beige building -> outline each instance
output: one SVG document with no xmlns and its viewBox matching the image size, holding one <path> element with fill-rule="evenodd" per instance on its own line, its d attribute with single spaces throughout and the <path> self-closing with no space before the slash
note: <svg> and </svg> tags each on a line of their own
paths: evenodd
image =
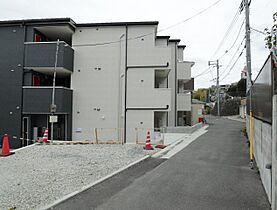
<svg viewBox="0 0 277 210">
<path fill-rule="evenodd" d="M 192 99 L 192 103 L 191 110 L 192 116 L 191 121 L 192 125 L 194 125 L 198 123 L 199 122 L 199 118 L 203 117 L 203 113 L 205 106 L 206 103 L 196 99 Z"/>
</svg>

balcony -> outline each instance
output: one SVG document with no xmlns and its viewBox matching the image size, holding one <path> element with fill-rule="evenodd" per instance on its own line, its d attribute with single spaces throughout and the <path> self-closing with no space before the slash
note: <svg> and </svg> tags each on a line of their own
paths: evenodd
<svg viewBox="0 0 277 210">
<path fill-rule="evenodd" d="M 34 70 L 45 74 L 53 72 L 55 64 L 55 60 L 56 52 L 57 42 L 26 42 L 25 45 L 25 68 L 32 69 Z M 58 54 L 57 65 L 57 74 L 69 74 L 73 72 L 74 51 L 69 45 L 62 41 L 60 41 Z"/>
<path fill-rule="evenodd" d="M 23 113 L 26 114 L 36 114 L 49 113 L 50 111 L 50 106 L 52 99 L 52 87 L 40 87 L 28 86 L 24 86 L 23 89 Z M 57 113 L 63 113 L 67 114 L 72 112 L 72 90 L 68 88 L 62 87 L 56 87 L 55 90 L 55 103 L 57 106 Z"/>
<path fill-rule="evenodd" d="M 161 110 L 170 111 L 171 105 L 171 89 L 167 88 L 155 88 L 146 92 L 138 92 L 135 94 L 129 94 L 127 98 L 128 100 L 128 109 L 146 109 Z"/>
<path fill-rule="evenodd" d="M 177 96 L 177 110 L 180 111 L 191 111 L 191 94 L 189 93 L 178 93 Z"/>
<path fill-rule="evenodd" d="M 190 80 L 191 78 L 191 68 L 194 63 L 193 62 L 189 62 L 183 61 L 185 62 L 178 62 L 177 65 L 177 79 L 180 80 Z"/>
</svg>

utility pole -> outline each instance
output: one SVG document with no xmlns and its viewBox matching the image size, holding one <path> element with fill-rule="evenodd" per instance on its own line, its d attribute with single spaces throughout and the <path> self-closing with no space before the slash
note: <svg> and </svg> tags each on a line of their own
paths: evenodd
<svg viewBox="0 0 277 210">
<path fill-rule="evenodd" d="M 251 76 L 252 78 L 251 65 L 251 56 L 250 37 L 250 30 L 249 11 L 249 0 L 242 0 L 244 1 L 245 15 L 245 19 L 246 43 L 246 58 L 247 76 L 247 83 L 246 94 L 249 93 L 249 109 L 250 117 L 249 121 L 250 139 L 250 167 L 253 168 L 253 138 L 252 119 L 252 83 Z"/>
<path fill-rule="evenodd" d="M 217 70 L 217 78 L 216 82 L 217 90 L 217 116 L 220 116 L 220 94 L 219 79 L 219 60 L 215 60 L 217 61 L 209 61 L 208 64 L 210 66 L 216 66 Z"/>
<path fill-rule="evenodd" d="M 57 63 L 58 59 L 59 43 L 59 38 L 57 41 L 55 57 L 55 61 L 53 77 L 53 84 L 52 95 L 52 99 L 50 107 L 51 117 L 50 116 L 51 130 L 51 143 L 53 143 L 54 127 L 54 113 L 56 112 L 55 97 L 55 89 L 56 75 Z"/>
</svg>

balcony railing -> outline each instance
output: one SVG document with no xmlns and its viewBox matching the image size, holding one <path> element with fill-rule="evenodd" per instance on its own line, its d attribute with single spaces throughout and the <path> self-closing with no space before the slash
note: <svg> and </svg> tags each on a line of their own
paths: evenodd
<svg viewBox="0 0 277 210">
<path fill-rule="evenodd" d="M 177 96 L 177 110 L 180 111 L 191 111 L 191 94 L 189 93 L 178 93 Z"/>
<path fill-rule="evenodd" d="M 52 87 L 42 87 L 28 86 L 24 86 L 23 89 L 23 113 L 28 113 L 32 114 L 39 113 L 49 113 L 50 111 L 50 105 L 52 101 Z M 72 90 L 68 88 L 62 87 L 56 87 L 55 90 L 55 103 L 57 106 L 57 113 L 68 113 L 68 114 L 72 112 Z"/>
<path fill-rule="evenodd" d="M 25 45 L 25 68 L 32 69 L 38 71 L 43 71 L 44 73 L 48 71 L 52 72 L 54 68 L 55 64 L 56 52 L 57 42 L 26 42 Z M 74 51 L 69 45 L 62 41 L 59 42 L 59 47 L 57 63 L 57 73 L 71 73 L 73 70 Z"/>
</svg>

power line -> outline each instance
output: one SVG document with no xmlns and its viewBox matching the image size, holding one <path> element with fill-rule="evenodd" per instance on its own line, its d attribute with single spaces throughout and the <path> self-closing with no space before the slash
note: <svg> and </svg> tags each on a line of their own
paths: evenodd
<svg viewBox="0 0 277 210">
<path fill-rule="evenodd" d="M 239 37 L 239 35 L 240 35 L 245 22 L 244 20 L 241 25 L 237 35 L 234 41 L 230 47 L 223 53 L 225 54 L 223 54 L 218 58 L 221 59 L 225 56 L 225 55 L 229 53 L 232 48 L 233 48 Z"/>
<path fill-rule="evenodd" d="M 242 55 L 245 49 L 244 47 L 243 49 L 233 64 L 227 73 L 220 81 L 223 81 L 231 72 L 235 66 L 239 59 Z"/>
<path fill-rule="evenodd" d="M 238 51 L 239 53 L 239 50 L 241 47 L 245 39 L 245 36 L 243 39 L 236 50 L 229 62 L 226 67 L 223 71 L 222 73 L 221 71 L 220 78 L 222 76 L 229 67 L 231 64 L 237 53 Z M 245 46 L 244 47 L 245 49 Z"/>
<path fill-rule="evenodd" d="M 192 77 L 195 78 L 208 74 L 210 72 L 207 70 L 210 70 L 210 67 L 207 68 L 197 75 L 195 76 Z"/>
<path fill-rule="evenodd" d="M 201 10 L 195 14 L 188 18 L 182 21 L 167 27 L 163 29 L 158 30 L 158 32 L 160 32 L 165 31 L 172 28 L 184 23 L 200 15 L 213 7 L 223 0 L 218 0 L 212 4 L 204 9 Z M 80 47 L 85 47 L 89 46 L 91 47 L 96 46 L 111 45 L 109 44 L 119 43 L 120 41 L 121 40 L 117 40 L 115 41 L 111 41 L 99 43 L 83 44 L 79 44 L 73 45 L 71 46 Z M 156 32 L 153 32 L 145 34 L 139 36 L 133 37 L 127 39 L 129 42 L 129 40 L 133 40 L 145 37 L 151 35 L 156 34 Z"/>
<path fill-rule="evenodd" d="M 195 18 L 196 17 L 210 9 L 216 5 L 221 1 L 223 0 L 219 0 L 215 2 L 209 6 L 202 10 L 190 17 L 180 22 L 165 28 L 158 31 L 159 32 L 163 32 L 161 31 L 167 30 L 171 28 L 175 27 L 188 21 L 191 19 Z"/>
<path fill-rule="evenodd" d="M 228 28 L 219 44 L 214 53 L 211 57 L 212 58 L 214 57 L 223 45 L 231 30 L 238 19 L 238 18 L 240 14 L 240 9 L 239 6 L 235 14 L 233 19 L 232 19 L 231 23 Z"/>
</svg>

